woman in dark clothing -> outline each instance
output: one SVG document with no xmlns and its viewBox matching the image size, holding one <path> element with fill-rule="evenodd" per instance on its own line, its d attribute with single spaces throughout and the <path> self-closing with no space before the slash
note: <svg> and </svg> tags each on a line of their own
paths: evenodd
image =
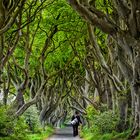
<svg viewBox="0 0 140 140">
<path fill-rule="evenodd" d="M 75 111 L 75 113 L 72 117 L 71 121 L 76 120 L 76 123 L 72 124 L 73 128 L 73 136 L 77 136 L 78 134 L 78 127 L 81 122 L 82 125 L 82 122 L 80 118 L 79 113 L 78 111 Z"/>
</svg>

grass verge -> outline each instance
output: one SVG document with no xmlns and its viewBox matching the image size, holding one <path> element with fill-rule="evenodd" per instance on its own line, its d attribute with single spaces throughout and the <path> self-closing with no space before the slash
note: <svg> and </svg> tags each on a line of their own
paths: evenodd
<svg viewBox="0 0 140 140">
<path fill-rule="evenodd" d="M 40 133 L 34 134 L 29 134 L 28 136 L 29 140 L 44 140 L 48 138 L 49 136 L 53 134 L 54 130 L 52 127 L 47 127 L 46 130 Z"/>
<path fill-rule="evenodd" d="M 130 133 L 129 129 L 128 131 L 125 131 L 121 133 L 118 133 L 114 131 L 111 132 L 113 133 L 107 133 L 101 134 L 97 132 L 90 132 L 90 130 L 83 130 L 81 133 L 81 137 L 85 140 L 127 140 Z"/>
</svg>

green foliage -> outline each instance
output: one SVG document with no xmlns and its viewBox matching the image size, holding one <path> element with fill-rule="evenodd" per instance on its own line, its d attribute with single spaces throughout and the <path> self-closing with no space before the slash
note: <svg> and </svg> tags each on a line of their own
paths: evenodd
<svg viewBox="0 0 140 140">
<path fill-rule="evenodd" d="M 13 128 L 14 126 L 14 132 L 13 137 L 16 137 L 18 139 L 23 139 L 24 140 L 24 139 L 26 136 L 26 132 L 28 128 L 26 123 L 25 122 L 24 118 L 22 117 L 18 118 L 20 119 L 15 120 L 14 124 Z"/>
<path fill-rule="evenodd" d="M 93 116 L 96 115 L 99 113 L 93 106 L 89 105 L 86 110 L 87 110 L 87 118 L 91 120 L 95 117 Z"/>
<path fill-rule="evenodd" d="M 39 132 L 41 128 L 41 127 L 38 116 L 38 111 L 35 106 L 30 106 L 32 107 L 28 108 L 24 114 L 25 119 L 28 126 L 29 131 L 33 133 Z"/>
<path fill-rule="evenodd" d="M 102 112 L 102 113 L 98 111 L 92 106 L 88 106 L 87 109 L 87 116 L 86 116 L 89 121 L 91 129 L 94 129 L 92 130 L 93 132 L 96 127 L 98 129 L 100 133 L 107 133 L 112 131 L 113 129 L 114 131 L 118 121 L 117 119 L 117 115 L 114 115 L 112 111 L 106 111 Z"/>
<path fill-rule="evenodd" d="M 91 129 L 90 129 L 86 127 L 84 127 L 81 133 L 81 137 L 82 137 L 86 140 L 127 140 L 129 135 L 130 135 L 130 130 L 122 132 L 123 133 L 118 133 L 114 131 L 113 131 L 110 133 L 105 133 L 103 134 L 99 133 L 99 132 L 95 127 L 96 131 L 92 132 Z M 139 140 L 138 138 L 137 140 Z"/>
<path fill-rule="evenodd" d="M 114 140 L 117 140 L 126 139 L 130 136 L 131 132 L 131 130 L 126 130 L 128 131 L 125 131 L 121 133 L 116 133 L 116 131 L 113 135 L 115 136 L 113 136 Z"/>
<path fill-rule="evenodd" d="M 113 129 L 114 131 L 118 121 L 117 119 L 117 116 L 112 113 L 112 111 L 107 111 L 105 112 L 98 114 L 100 115 L 95 115 L 94 118 L 93 122 L 94 120 L 94 125 L 98 127 L 100 132 L 103 133 L 107 133 L 112 131 Z"/>
<path fill-rule="evenodd" d="M 97 139 L 99 138 L 95 137 L 95 133 L 97 137 L 97 133 L 95 131 L 94 133 L 90 130 L 92 129 L 90 129 L 86 126 L 84 127 L 83 127 L 82 131 L 80 133 L 81 137 L 87 138 L 85 139 L 87 140 L 91 140 L 95 138 Z"/>
<path fill-rule="evenodd" d="M 126 140 L 128 137 L 130 133 L 130 130 L 122 132 L 123 133 L 119 133 L 115 131 L 114 131 L 118 122 L 118 116 L 113 114 L 113 112 L 111 111 L 107 111 L 106 107 L 104 104 L 101 108 L 102 111 L 101 112 L 97 111 L 94 107 L 90 106 L 88 106 L 86 110 L 87 110 L 87 114 L 86 118 L 88 119 L 89 123 L 90 126 L 88 128 L 87 126 L 83 127 L 81 134 L 81 137 L 83 137 L 87 140 Z"/>
<path fill-rule="evenodd" d="M 53 132 L 54 131 L 52 127 L 49 126 L 44 129 L 46 130 L 40 133 L 30 134 L 28 136 L 29 140 L 39 140 L 44 139 L 50 136 Z"/>
<path fill-rule="evenodd" d="M 5 107 L 0 107 L 0 136 L 6 136 L 10 134 L 11 132 L 12 134 L 13 129 L 13 127 L 12 129 L 13 124 L 10 119 L 10 117 L 8 117 L 7 113 L 6 115 L 6 111 Z"/>
<path fill-rule="evenodd" d="M 97 0 L 99 1 L 96 1 L 96 7 L 105 13 L 111 14 L 112 13 L 112 9 L 110 5 L 111 4 L 110 1 L 101 0 Z"/>
<path fill-rule="evenodd" d="M 26 134 L 27 125 L 26 124 L 23 118 L 21 117 L 17 119 L 13 119 L 12 117 L 7 114 L 7 109 L 5 107 L 1 107 L 0 110 L 1 117 L 0 120 L 0 137 L 1 135 L 0 139 L 5 140 L 20 140 L 18 139 L 23 140 L 25 140 L 26 136 L 25 134 Z"/>
<path fill-rule="evenodd" d="M 46 127 L 44 132 L 43 129 L 40 125 L 39 123 L 37 111 L 34 106 L 32 107 L 26 111 L 25 115 L 17 119 L 12 119 L 12 117 L 8 115 L 7 110 L 5 107 L 1 107 L 0 110 L 0 140 L 39 140 L 44 138 L 47 137 L 53 133 L 53 128 L 50 126 Z M 30 120 L 33 126 L 32 131 L 28 124 L 26 119 L 28 115 L 28 118 L 30 113 Z"/>
<path fill-rule="evenodd" d="M 112 113 L 114 112 L 110 111 L 106 111 L 102 112 L 102 113 L 97 110 L 92 106 L 88 106 L 87 109 L 87 116 L 86 116 L 90 123 L 92 128 L 95 129 L 95 127 L 98 128 L 99 132 L 102 133 L 108 133 L 115 129 L 117 122 L 117 116 Z M 105 107 L 103 107 L 102 111 L 105 110 L 107 110 L 103 108 Z"/>
<path fill-rule="evenodd" d="M 42 127 L 40 123 L 39 118 L 38 119 L 39 112 L 36 107 L 35 105 L 33 106 L 32 106 L 26 110 L 26 112 L 24 114 L 25 119 L 27 124 L 28 124 L 28 131 L 27 135 L 29 140 L 40 140 L 45 138 L 49 136 L 53 133 L 53 128 L 50 126 L 45 127 L 47 128 L 42 128 Z"/>
</svg>

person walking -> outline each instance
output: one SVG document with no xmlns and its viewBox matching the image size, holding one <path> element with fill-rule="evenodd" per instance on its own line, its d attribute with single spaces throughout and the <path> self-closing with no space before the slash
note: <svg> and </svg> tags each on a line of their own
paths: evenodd
<svg viewBox="0 0 140 140">
<path fill-rule="evenodd" d="M 82 122 L 80 118 L 80 116 L 78 111 L 75 111 L 75 113 L 72 117 L 71 122 L 73 129 L 73 135 L 74 137 L 78 135 L 78 127 L 80 124 L 81 123 L 82 125 Z"/>
</svg>

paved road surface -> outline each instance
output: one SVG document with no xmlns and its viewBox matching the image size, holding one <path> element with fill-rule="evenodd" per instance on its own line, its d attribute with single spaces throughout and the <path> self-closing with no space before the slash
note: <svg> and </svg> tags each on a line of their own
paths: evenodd
<svg viewBox="0 0 140 140">
<path fill-rule="evenodd" d="M 78 137 L 73 137 L 72 132 L 72 128 L 70 127 L 65 127 L 67 128 L 57 129 L 56 128 L 56 133 L 50 138 L 47 140 L 79 140 L 81 139 L 77 136 Z"/>
</svg>

